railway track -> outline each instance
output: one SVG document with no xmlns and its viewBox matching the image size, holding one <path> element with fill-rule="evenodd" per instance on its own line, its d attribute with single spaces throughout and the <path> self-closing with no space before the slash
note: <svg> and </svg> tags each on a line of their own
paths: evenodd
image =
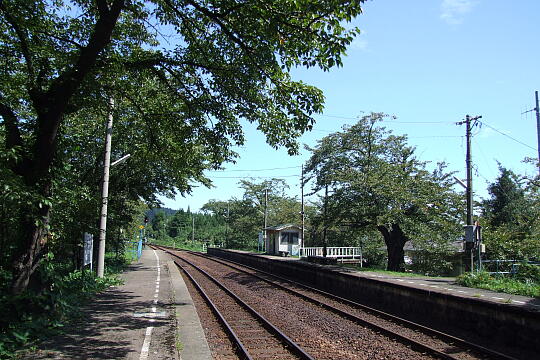
<svg viewBox="0 0 540 360">
<path fill-rule="evenodd" d="M 432 357 L 444 359 L 505 359 L 509 360 L 513 358 L 500 353 L 455 337 L 365 306 L 280 277 L 251 268 L 244 265 L 211 257 L 197 253 L 189 253 L 191 257 L 195 256 L 200 258 L 252 278 L 276 288 L 321 309 L 332 313 L 347 321 L 352 322 L 359 326 L 368 328 L 393 340 L 409 347 L 417 352 L 419 357 L 423 354 L 428 354 Z M 217 269 L 213 271 L 224 273 L 224 269 Z M 349 326 L 345 321 L 342 326 Z M 179 256 L 174 253 L 169 251 L 174 256 Z M 241 280 L 247 282 L 246 277 Z M 319 354 L 317 351 L 311 354 Z"/>
<path fill-rule="evenodd" d="M 224 286 L 216 279 L 205 271 L 187 260 L 179 257 L 175 262 L 186 275 L 205 300 L 223 326 L 231 341 L 235 346 L 237 355 L 243 359 L 290 359 L 313 360 L 300 346 L 290 339 L 259 313 Z M 199 275 L 193 274 L 195 270 Z"/>
<path fill-rule="evenodd" d="M 406 333 L 403 340 L 407 342 L 413 337 L 421 341 L 426 340 L 426 336 L 433 340 L 438 340 L 437 349 L 443 352 L 447 351 L 450 359 L 463 359 L 463 354 L 472 352 L 476 354 L 471 358 L 479 358 L 509 360 L 516 360 L 516 358 L 471 342 L 410 321 L 378 310 L 294 281 L 271 274 L 230 260 L 226 261 L 196 252 L 189 252 L 194 255 L 206 258 L 241 272 L 247 273 L 268 283 L 281 288 L 318 305 L 343 316 L 368 326 L 372 326 L 378 330 L 391 336 L 396 335 L 401 336 L 400 333 Z M 359 311 L 368 313 L 377 318 L 377 324 L 371 319 L 358 316 Z M 410 330 L 416 331 L 411 336 Z"/>
</svg>

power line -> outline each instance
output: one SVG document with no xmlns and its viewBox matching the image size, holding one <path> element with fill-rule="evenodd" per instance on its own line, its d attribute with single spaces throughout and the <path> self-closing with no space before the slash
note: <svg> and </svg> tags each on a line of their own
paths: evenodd
<svg viewBox="0 0 540 360">
<path fill-rule="evenodd" d="M 278 179 L 282 178 L 299 177 L 301 176 L 299 175 L 289 175 L 269 176 L 252 176 L 246 175 L 248 176 L 227 176 L 223 177 L 217 176 L 209 176 L 209 178 L 214 179 L 244 179 L 248 178 L 259 179 L 265 179 L 274 178 Z"/>
<path fill-rule="evenodd" d="M 394 123 L 413 124 L 453 124 L 456 122 L 442 121 L 401 121 L 387 120 L 383 120 L 383 123 Z"/>
<path fill-rule="evenodd" d="M 435 135 L 431 136 L 415 136 L 411 137 L 407 136 L 407 138 L 411 139 L 426 138 L 463 138 L 466 136 L 458 135 Z"/>
<path fill-rule="evenodd" d="M 405 136 L 410 139 L 419 138 L 463 138 L 466 136 L 460 135 L 436 135 L 416 136 L 408 136 L 406 133 Z M 312 131 L 322 132 L 327 133 L 333 133 L 337 131 L 334 131 L 322 129 L 313 129 Z"/>
<path fill-rule="evenodd" d="M 478 121 L 483 125 L 484 125 L 500 134 L 509 138 L 514 141 L 531 149 L 536 151 L 537 149 L 505 133 L 497 129 L 483 121 Z"/>
<path fill-rule="evenodd" d="M 251 172 L 264 171 L 279 170 L 286 169 L 301 168 L 301 166 L 292 166 L 290 167 L 268 168 L 266 169 L 247 169 L 227 170 L 210 170 L 213 172 L 223 173 L 232 172 Z"/>
<path fill-rule="evenodd" d="M 478 149 L 484 160 L 484 162 L 492 176 L 495 176 L 490 165 L 486 155 L 485 154 L 482 149 L 482 148 L 478 142 L 473 138 L 473 141 L 475 145 Z"/>
<path fill-rule="evenodd" d="M 406 121 L 386 120 L 381 121 L 384 123 L 393 123 L 414 124 L 453 124 L 456 122 L 448 121 Z M 320 116 L 324 117 L 341 119 L 348 120 L 359 120 L 359 118 L 357 117 L 352 117 L 336 115 L 319 114 L 315 116 Z"/>
</svg>

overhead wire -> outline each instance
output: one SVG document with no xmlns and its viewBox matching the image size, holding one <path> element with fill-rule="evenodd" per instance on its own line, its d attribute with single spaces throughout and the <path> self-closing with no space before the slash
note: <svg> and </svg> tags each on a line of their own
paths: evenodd
<svg viewBox="0 0 540 360">
<path fill-rule="evenodd" d="M 502 135 L 507 137 L 516 142 L 531 149 L 536 151 L 537 149 L 515 138 L 495 128 L 484 121 L 478 121 L 482 124 L 493 130 Z"/>
<path fill-rule="evenodd" d="M 473 141 L 474 143 L 476 148 L 478 148 L 479 152 L 481 155 L 483 159 L 485 164 L 489 171 L 491 176 L 495 176 L 493 172 L 493 170 L 489 162 L 478 141 L 476 141 L 473 137 Z"/>
<path fill-rule="evenodd" d="M 289 167 L 283 167 L 260 169 L 244 169 L 224 170 L 212 170 L 210 171 L 220 173 L 233 172 L 250 172 L 267 171 L 280 170 L 297 168 L 301 168 L 301 166 L 291 166 Z"/>
<path fill-rule="evenodd" d="M 297 177 L 301 177 L 301 175 L 293 175 L 265 176 L 251 176 L 247 175 L 245 176 L 223 176 L 225 177 L 217 176 L 209 176 L 210 179 L 244 179 L 249 178 L 258 179 L 262 179 L 277 178 L 275 179 L 284 178 Z"/>
</svg>

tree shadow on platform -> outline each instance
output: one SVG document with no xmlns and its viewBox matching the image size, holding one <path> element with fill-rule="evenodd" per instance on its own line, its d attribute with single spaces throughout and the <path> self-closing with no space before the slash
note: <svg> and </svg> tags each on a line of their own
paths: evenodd
<svg viewBox="0 0 540 360">
<path fill-rule="evenodd" d="M 28 354 L 24 359 L 48 359 L 52 358 L 65 359 L 122 359 L 128 357 L 130 353 L 136 354 L 141 349 L 136 347 L 138 340 L 133 342 L 129 339 L 139 339 L 142 346 L 145 329 L 149 326 L 156 328 L 167 326 L 172 312 L 169 306 L 159 304 L 159 308 L 167 311 L 167 318 L 157 318 L 151 323 L 147 317 L 134 317 L 135 312 L 140 314 L 150 312 L 151 302 L 135 300 L 138 296 L 129 291 L 113 288 L 97 296 L 92 303 L 86 304 L 77 318 L 64 329 L 64 333 L 44 340 L 39 346 L 40 350 L 36 353 Z"/>
</svg>

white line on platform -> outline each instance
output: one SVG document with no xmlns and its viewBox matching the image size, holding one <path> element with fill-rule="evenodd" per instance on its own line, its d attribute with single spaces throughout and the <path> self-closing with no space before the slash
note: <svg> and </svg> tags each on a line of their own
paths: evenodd
<svg viewBox="0 0 540 360">
<path fill-rule="evenodd" d="M 153 328 L 154 327 L 147 327 L 146 330 L 145 336 L 139 359 L 144 360 L 148 359 L 150 342 L 151 340 L 151 335 Z"/>
<path fill-rule="evenodd" d="M 148 358 L 151 339 L 151 334 L 154 327 L 147 327 L 140 355 L 139 360 L 147 360 Z M 156 251 L 154 249 L 153 252 L 156 258 L 157 277 L 156 282 L 156 287 L 154 297 L 153 304 L 157 304 L 157 299 L 159 291 L 160 273 L 160 265 L 159 258 Z M 155 313 L 156 311 L 156 306 L 152 307 L 152 312 Z M 150 322 L 154 322 L 156 319 L 150 319 Z"/>
</svg>

